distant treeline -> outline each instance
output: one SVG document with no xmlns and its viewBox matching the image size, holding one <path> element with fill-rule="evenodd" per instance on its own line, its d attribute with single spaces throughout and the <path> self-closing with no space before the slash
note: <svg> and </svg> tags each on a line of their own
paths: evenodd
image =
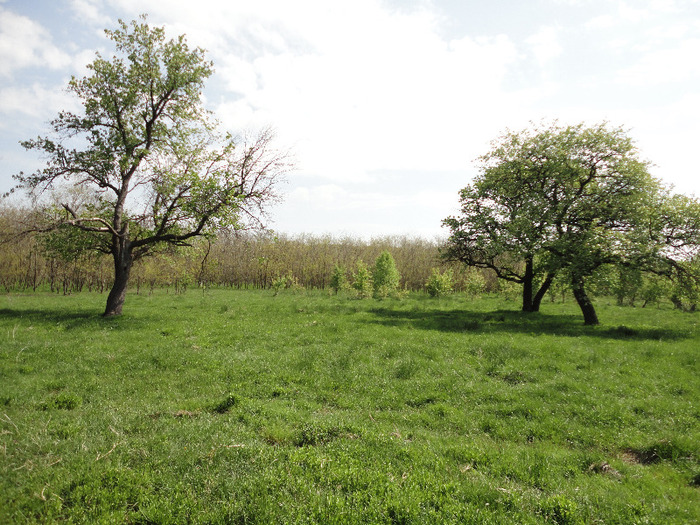
<svg viewBox="0 0 700 525">
<path fill-rule="evenodd" d="M 333 275 L 342 270 L 350 286 L 359 263 L 371 268 L 382 251 L 390 252 L 400 274 L 399 290 L 425 291 L 434 295 L 436 284 L 444 287 L 440 293 L 500 293 L 516 300 L 522 290 L 520 285 L 497 279 L 491 270 L 480 270 L 440 260 L 440 242 L 403 236 L 375 238 L 369 241 L 351 237 L 276 234 L 269 232 L 222 233 L 212 240 L 199 238 L 189 247 L 163 247 L 162 251 L 139 261 L 133 266 L 130 289 L 139 293 L 147 293 L 158 288 L 167 288 L 177 293 L 192 287 L 222 287 L 264 289 L 293 285 L 297 289 L 333 290 Z M 38 290 L 67 294 L 83 291 L 109 292 L 114 274 L 111 257 L 88 250 L 64 250 L 48 234 L 23 232 L 28 214 L 26 210 L 0 205 L 0 288 L 3 292 Z M 696 310 L 700 293 L 695 286 L 674 284 L 665 279 L 633 270 L 609 266 L 601 268 L 591 282 L 591 294 L 597 296 L 613 296 L 620 305 L 644 306 L 666 300 L 685 310 Z M 570 293 L 568 281 L 558 278 L 550 289 L 549 300 L 565 299 Z"/>
<path fill-rule="evenodd" d="M 371 266 L 382 251 L 390 252 L 401 275 L 400 289 L 422 291 L 434 268 L 453 271 L 455 291 L 464 290 L 474 273 L 480 274 L 487 290 L 496 290 L 498 283 L 494 276 L 453 263 L 440 262 L 438 242 L 406 237 L 385 237 L 366 241 L 351 237 L 275 234 L 271 232 L 222 233 L 213 240 L 197 239 L 191 247 L 178 248 L 166 247 L 161 252 L 138 261 L 132 270 L 131 290 L 139 290 L 168 287 L 178 291 L 193 286 L 220 286 L 240 288 L 270 288 L 280 277 L 287 277 L 305 289 L 330 289 L 333 271 L 338 266 L 345 270 L 350 281 L 359 260 Z M 53 292 L 70 293 L 86 290 L 103 292 L 108 291 L 114 274 L 110 257 L 87 250 L 70 253 L 53 249 L 44 233 L 22 234 L 23 214 L 21 210 L 5 207 L 0 210 L 0 231 L 3 241 L 0 245 L 0 285 L 6 292 L 13 291 L 47 289 Z"/>
</svg>

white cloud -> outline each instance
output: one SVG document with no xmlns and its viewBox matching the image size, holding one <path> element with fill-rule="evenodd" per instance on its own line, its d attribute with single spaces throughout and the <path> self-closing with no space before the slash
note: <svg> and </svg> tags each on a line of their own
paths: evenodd
<svg viewBox="0 0 700 525">
<path fill-rule="evenodd" d="M 0 89 L 0 114 L 7 115 L 14 119 L 20 116 L 41 119 L 48 119 L 54 116 L 61 110 L 78 110 L 77 101 L 63 89 L 52 86 L 45 86 L 35 82 L 30 86 L 11 86 Z M 11 123 L 13 120 L 7 120 L 3 123 Z"/>
<path fill-rule="evenodd" d="M 544 67 L 548 63 L 555 58 L 561 56 L 564 50 L 559 40 L 560 28 L 552 26 L 541 28 L 539 32 L 526 39 L 526 43 L 530 46 L 536 61 L 540 67 Z"/>
<path fill-rule="evenodd" d="M 102 8 L 102 2 L 99 0 L 70 0 L 71 7 L 75 13 L 78 19 L 93 25 L 98 25 L 106 27 L 115 22 L 111 18 L 99 10 Z"/>
<path fill-rule="evenodd" d="M 60 69 L 70 64 L 70 57 L 52 43 L 50 35 L 46 29 L 39 24 L 24 16 L 18 15 L 6 9 L 0 8 L 0 76 L 10 77 L 19 69 L 30 67 L 46 67 L 54 69 Z"/>
<path fill-rule="evenodd" d="M 231 131 L 273 125 L 282 144 L 294 150 L 298 168 L 281 211 L 280 230 L 315 231 L 320 221 L 325 227 L 374 232 L 418 231 L 422 223 L 435 232 L 457 199 L 457 190 L 467 184 L 473 161 L 504 128 L 520 129 L 542 118 L 558 118 L 563 121 L 602 121 L 631 126 L 646 154 L 675 173 L 682 171 L 692 147 L 686 136 L 697 135 L 696 114 L 682 108 L 696 101 L 700 70 L 700 25 L 692 15 L 700 4 L 697 0 L 551 0 L 533 7 L 533 26 L 485 4 L 476 11 L 504 24 L 463 24 L 450 16 L 464 17 L 474 9 L 443 0 L 329 2 L 325 0 L 257 0 L 253 2 L 170 0 L 65 0 L 77 15 L 76 38 L 58 42 L 40 24 L 14 14 L 24 29 L 5 30 L 0 19 L 0 78 L 34 66 L 62 67 L 50 77 L 13 80 L 0 88 L 0 110 L 6 131 L 15 116 L 25 122 L 49 118 L 68 103 L 62 90 L 69 72 L 80 76 L 95 53 L 81 48 L 110 45 L 96 38 L 96 27 L 114 27 L 118 16 L 128 21 L 147 11 L 153 25 L 165 25 L 168 35 L 186 34 L 190 45 L 206 47 L 216 70 L 205 94 L 208 106 Z M 426 177 L 400 177 L 390 183 L 387 173 L 404 173 L 413 169 Z M 460 172 L 459 181 L 443 174 Z M 671 124 L 668 120 L 671 112 L 680 112 Z M 528 39 L 527 27 L 536 28 Z M 0 7 L 0 17 L 10 13 Z M 498 34 L 510 26 L 512 33 Z"/>
<path fill-rule="evenodd" d="M 646 86 L 659 84 L 683 82 L 700 77 L 700 38 L 691 38 L 679 42 L 676 46 L 647 53 L 640 58 L 637 63 L 618 72 L 617 81 L 623 84 L 634 86 Z"/>
<path fill-rule="evenodd" d="M 294 2 L 263 0 L 258 2 L 176 1 L 142 6 L 134 0 L 120 0 L 119 4 L 130 11 L 149 10 L 153 24 L 165 23 L 173 34 L 186 33 L 191 44 L 206 47 L 212 56 L 218 76 L 229 91 L 210 99 L 218 116 L 231 128 L 274 124 L 281 139 L 297 148 L 300 169 L 331 179 L 369 180 L 368 171 L 384 168 L 440 168 L 468 161 L 477 154 L 465 152 L 465 144 L 472 145 L 470 134 L 488 132 L 497 120 L 492 116 L 495 111 L 519 112 L 521 94 L 504 92 L 503 83 L 510 66 L 520 58 L 514 43 L 504 35 L 486 38 L 465 37 L 448 42 L 441 37 L 437 13 L 421 7 L 392 10 L 379 0 L 357 0 L 351 3 L 304 0 Z"/>
<path fill-rule="evenodd" d="M 326 227 L 329 232 L 358 234 L 364 238 L 387 235 L 405 235 L 432 238 L 442 233 L 440 226 L 442 219 L 448 215 L 457 212 L 457 197 L 456 188 L 449 191 L 424 188 L 420 191 L 412 193 L 391 193 L 380 187 L 374 189 L 355 185 L 352 189 L 336 184 L 322 184 L 320 185 L 299 187 L 290 192 L 282 205 L 274 210 L 273 219 L 281 226 L 289 233 L 298 233 L 322 230 Z M 288 228 L 290 223 L 295 224 L 293 229 Z"/>
<path fill-rule="evenodd" d="M 620 2 L 618 8 L 618 16 L 624 21 L 632 23 L 638 23 L 648 19 L 654 16 L 652 9 L 649 6 L 640 8 L 638 2 L 631 5 L 626 2 Z"/>
<path fill-rule="evenodd" d="M 615 17 L 611 14 L 603 14 L 594 17 L 588 21 L 584 24 L 586 28 L 593 29 L 599 29 L 603 30 L 611 28 L 615 26 L 617 21 Z"/>
</svg>

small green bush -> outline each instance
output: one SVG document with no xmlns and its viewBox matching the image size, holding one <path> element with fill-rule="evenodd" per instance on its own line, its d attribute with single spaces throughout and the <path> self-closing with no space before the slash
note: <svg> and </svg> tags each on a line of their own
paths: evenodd
<svg viewBox="0 0 700 525">
<path fill-rule="evenodd" d="M 335 264 L 331 277 L 330 284 L 331 287 L 336 294 L 347 289 L 348 285 L 345 267 Z"/>
<path fill-rule="evenodd" d="M 373 274 L 373 290 L 375 298 L 385 298 L 397 292 L 400 280 L 400 274 L 397 268 L 394 260 L 391 254 L 385 250 L 376 258 Z"/>
<path fill-rule="evenodd" d="M 426 286 L 426 290 L 431 297 L 439 297 L 453 293 L 454 285 L 453 271 L 449 269 L 442 273 L 436 268 L 433 268 L 430 276 L 425 285 Z"/>
<path fill-rule="evenodd" d="M 371 272 L 364 262 L 361 259 L 356 262 L 356 270 L 353 274 L 353 282 L 352 286 L 356 293 L 358 298 L 367 298 L 372 296 L 373 288 L 373 280 Z"/>
<path fill-rule="evenodd" d="M 540 504 L 541 512 L 547 521 L 559 525 L 582 525 L 584 522 L 580 515 L 577 503 L 573 500 L 562 494 L 558 494 L 547 498 Z"/>
<path fill-rule="evenodd" d="M 481 272 L 472 270 L 473 271 L 468 272 L 464 278 L 464 289 L 468 298 L 472 299 L 480 297 L 486 287 L 486 282 Z"/>
<path fill-rule="evenodd" d="M 274 279 L 271 285 L 271 289 L 274 291 L 273 295 L 275 296 L 279 295 L 280 291 L 285 290 L 300 291 L 305 288 L 299 283 L 297 279 L 291 272 L 284 276 L 280 276 Z"/>
<path fill-rule="evenodd" d="M 53 409 L 64 410 L 72 410 L 79 407 L 82 403 L 82 398 L 77 395 L 65 392 L 60 392 L 52 397 L 41 405 L 41 410 L 49 410 Z"/>
</svg>

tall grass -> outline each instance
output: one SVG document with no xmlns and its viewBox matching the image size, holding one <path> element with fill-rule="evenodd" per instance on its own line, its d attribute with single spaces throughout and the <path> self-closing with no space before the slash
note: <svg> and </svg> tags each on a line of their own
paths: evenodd
<svg viewBox="0 0 700 525">
<path fill-rule="evenodd" d="M 599 303 L 604 326 L 583 327 L 574 303 L 544 304 L 541 314 L 520 314 L 517 303 L 489 297 L 469 302 L 454 295 L 436 300 L 417 294 L 401 300 L 359 300 L 325 294 L 211 289 L 177 294 L 130 295 L 125 316 L 113 319 L 98 318 L 104 296 L 86 293 L 66 297 L 42 294 L 0 296 L 0 523 L 660 523 L 700 523 L 700 388 L 698 315 L 661 308 L 634 309 Z"/>
</svg>

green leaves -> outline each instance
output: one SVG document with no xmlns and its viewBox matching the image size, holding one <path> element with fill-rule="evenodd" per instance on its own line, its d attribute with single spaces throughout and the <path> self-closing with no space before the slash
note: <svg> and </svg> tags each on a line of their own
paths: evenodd
<svg viewBox="0 0 700 525">
<path fill-rule="evenodd" d="M 275 186 L 289 166 L 285 156 L 271 147 L 273 136 L 268 129 L 240 145 L 230 136 L 216 132 L 217 122 L 203 106 L 201 94 L 206 80 L 214 71 L 201 48 L 190 49 L 183 35 L 166 41 L 164 29 L 149 27 L 145 15 L 129 24 L 120 20 L 117 29 L 105 31 L 116 47 L 114 55 L 106 58 L 97 53 L 84 78 L 71 78 L 67 88 L 83 104 L 81 113 L 61 112 L 51 124 L 53 136 L 24 142 L 24 147 L 44 154 L 49 158 L 45 168 L 29 175 L 21 173 L 16 177 L 20 186 L 32 192 L 51 190 L 64 180 L 87 189 L 102 203 L 108 203 L 108 208 L 74 210 L 61 203 L 71 215 L 36 228 L 45 231 L 51 229 L 78 252 L 91 249 L 111 252 L 115 260 L 115 284 L 120 281 L 121 291 L 112 290 L 113 309 L 108 308 L 110 315 L 120 313 L 131 263 L 164 244 L 185 245 L 194 237 L 211 234 L 222 228 L 239 229 L 250 225 L 259 227 L 264 205 L 277 198 Z M 65 235 L 65 225 L 83 230 L 79 236 Z M 85 232 L 92 238 L 102 236 L 99 242 L 81 242 Z"/>
<path fill-rule="evenodd" d="M 399 287 L 400 275 L 393 258 L 389 252 L 385 250 L 376 259 L 372 275 L 374 294 L 375 298 L 385 298 L 390 295 L 396 293 Z"/>
<path fill-rule="evenodd" d="M 581 283 L 599 267 L 606 264 L 646 264 L 672 252 L 677 255 L 690 246 L 695 250 L 700 243 L 700 205 L 696 200 L 673 195 L 648 173 L 649 163 L 641 159 L 634 143 L 623 128 L 606 124 L 561 126 L 555 123 L 548 126 L 540 125 L 518 132 L 508 132 L 494 142 L 493 149 L 480 158 L 480 173 L 472 184 L 460 192 L 461 215 L 444 220 L 451 233 L 444 254 L 446 258 L 461 261 L 469 265 L 494 270 L 499 277 L 528 285 L 530 278 L 526 271 L 528 264 L 534 264 L 533 275 L 565 269 Z"/>
</svg>

